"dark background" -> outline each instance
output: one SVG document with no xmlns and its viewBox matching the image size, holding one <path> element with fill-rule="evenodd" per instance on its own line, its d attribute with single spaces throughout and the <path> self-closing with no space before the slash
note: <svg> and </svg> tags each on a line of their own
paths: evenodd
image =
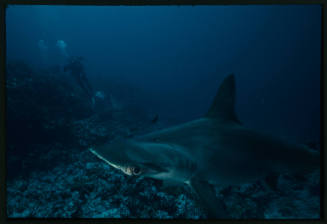
<svg viewBox="0 0 327 224">
<path fill-rule="evenodd" d="M 135 102 L 141 107 L 153 113 L 159 113 L 160 119 L 178 123 L 194 119 L 203 115 L 209 107 L 219 85 L 224 77 L 230 73 L 235 73 L 237 85 L 237 102 L 236 109 L 241 121 L 247 126 L 303 142 L 308 141 L 320 141 L 320 84 L 321 46 L 321 6 L 317 5 L 276 6 L 161 6 L 157 7 L 97 6 L 10 6 L 7 11 L 7 61 L 21 59 L 37 68 L 58 64 L 62 66 L 69 56 L 84 56 L 88 76 L 96 90 L 104 90 L 119 98 L 130 94 Z M 58 40 L 64 40 L 66 48 L 59 48 L 56 44 Z M 45 48 L 39 45 L 40 39 L 44 41 Z"/>
</svg>

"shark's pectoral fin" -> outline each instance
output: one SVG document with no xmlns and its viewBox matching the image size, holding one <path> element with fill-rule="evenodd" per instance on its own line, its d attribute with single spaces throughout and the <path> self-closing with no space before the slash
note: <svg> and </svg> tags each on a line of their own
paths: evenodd
<svg viewBox="0 0 327 224">
<path fill-rule="evenodd" d="M 172 194 L 176 194 L 177 190 L 183 189 L 183 188 L 185 185 L 183 183 L 175 181 L 163 180 L 161 185 L 161 190 L 162 190 L 168 193 Z"/>
<path fill-rule="evenodd" d="M 235 78 L 233 74 L 231 74 L 225 78 L 219 88 L 212 104 L 209 110 L 206 115 L 206 117 L 216 119 L 222 121 L 226 121 L 235 122 L 239 124 L 241 124 L 235 113 Z"/>
<path fill-rule="evenodd" d="M 226 208 L 224 202 L 216 197 L 215 191 L 213 186 L 206 181 L 202 181 L 194 178 L 190 181 L 190 185 L 194 191 L 197 195 L 197 200 L 207 213 L 208 218 L 225 219 L 230 218 L 226 210 Z"/>
<path fill-rule="evenodd" d="M 182 182 L 168 180 L 164 180 L 162 183 L 162 187 L 166 189 L 168 188 L 175 187 L 179 187 L 184 185 L 181 183 Z"/>
</svg>

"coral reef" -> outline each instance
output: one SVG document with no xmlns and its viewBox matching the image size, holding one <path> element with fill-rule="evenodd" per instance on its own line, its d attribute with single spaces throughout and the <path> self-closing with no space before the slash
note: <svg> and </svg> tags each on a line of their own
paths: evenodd
<svg viewBox="0 0 327 224">
<path fill-rule="evenodd" d="M 130 177 L 123 174 L 97 158 L 86 149 L 90 146 L 119 138 L 126 138 L 148 132 L 166 126 L 159 121 L 154 122 L 141 112 L 128 107 L 128 103 L 119 102 L 119 98 L 106 98 L 106 94 L 98 91 L 93 105 L 73 81 L 63 74 L 57 66 L 42 71 L 31 68 L 22 62 L 14 62 L 7 65 L 7 140 L 7 164 L 8 168 L 7 191 L 7 209 L 8 217 L 104 218 L 135 218 L 176 219 L 180 218 L 199 219 L 206 218 L 205 213 L 195 201 L 195 196 L 187 185 L 168 189 L 159 181 L 151 179 Z M 287 175 L 270 176 L 255 183 L 225 187 L 216 186 L 216 196 L 225 202 L 226 209 L 230 216 L 237 219 L 256 218 L 279 218 L 319 218 L 320 210 L 320 172 L 316 172 L 302 176 Z"/>
</svg>

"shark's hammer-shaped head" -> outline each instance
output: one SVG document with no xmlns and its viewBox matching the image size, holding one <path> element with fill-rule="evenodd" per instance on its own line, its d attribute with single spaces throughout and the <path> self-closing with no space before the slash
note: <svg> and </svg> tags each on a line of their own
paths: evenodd
<svg viewBox="0 0 327 224">
<path fill-rule="evenodd" d="M 111 166 L 122 171 L 124 173 L 131 176 L 138 176 L 151 177 L 157 179 L 181 182 L 186 182 L 190 179 L 192 174 L 196 167 L 195 163 L 192 162 L 187 155 L 183 153 L 179 146 L 154 142 L 137 141 L 132 139 L 130 140 L 119 140 L 97 147 L 88 149 L 99 158 Z"/>
</svg>

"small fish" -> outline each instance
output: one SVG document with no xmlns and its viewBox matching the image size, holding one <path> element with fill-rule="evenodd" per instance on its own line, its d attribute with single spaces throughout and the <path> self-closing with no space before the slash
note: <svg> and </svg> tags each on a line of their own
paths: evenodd
<svg viewBox="0 0 327 224">
<path fill-rule="evenodd" d="M 151 121 L 151 123 L 155 124 L 155 122 L 156 124 L 159 118 L 158 114 L 157 113 Z"/>
</svg>

